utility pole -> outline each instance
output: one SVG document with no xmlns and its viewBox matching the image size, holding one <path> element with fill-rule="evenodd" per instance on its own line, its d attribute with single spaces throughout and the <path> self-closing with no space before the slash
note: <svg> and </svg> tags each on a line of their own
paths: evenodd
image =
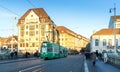
<svg viewBox="0 0 120 72">
<path fill-rule="evenodd" d="M 111 14 L 112 10 L 114 10 L 114 50 L 115 54 L 117 54 L 116 50 L 117 52 L 116 41 L 116 3 L 114 3 L 114 8 L 111 8 L 110 11 Z"/>
<path fill-rule="evenodd" d="M 16 19 L 17 18 L 13 16 L 12 19 L 13 19 L 12 30 L 12 34 L 11 45 L 11 51 L 12 53 L 14 49 L 13 46 L 14 48 L 13 42 L 14 30 L 14 22 Z"/>
</svg>

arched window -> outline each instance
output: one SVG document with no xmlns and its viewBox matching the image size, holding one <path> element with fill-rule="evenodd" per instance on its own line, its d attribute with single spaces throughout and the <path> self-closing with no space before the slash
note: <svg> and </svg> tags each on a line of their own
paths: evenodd
<svg viewBox="0 0 120 72">
<path fill-rule="evenodd" d="M 108 42 L 108 46 L 112 46 L 112 39 L 109 39 Z"/>
<path fill-rule="evenodd" d="M 26 47 L 28 47 L 28 43 L 26 43 Z"/>
<path fill-rule="evenodd" d="M 32 43 L 32 47 L 35 47 L 35 43 Z"/>
<path fill-rule="evenodd" d="M 95 46 L 99 46 L 99 40 L 97 39 L 95 39 Z"/>
<path fill-rule="evenodd" d="M 103 46 L 106 46 L 106 39 L 103 39 Z"/>
</svg>

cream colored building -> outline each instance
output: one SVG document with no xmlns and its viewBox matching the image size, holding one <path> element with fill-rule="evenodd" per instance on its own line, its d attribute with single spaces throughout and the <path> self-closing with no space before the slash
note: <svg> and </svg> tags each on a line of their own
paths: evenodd
<svg viewBox="0 0 120 72">
<path fill-rule="evenodd" d="M 11 36 L 7 38 L 0 37 L 0 48 L 1 48 L 5 49 L 3 48 L 8 49 L 11 51 L 17 50 L 18 48 L 18 36 Z"/>
<path fill-rule="evenodd" d="M 35 8 L 33 9 L 29 9 L 19 20 L 17 25 L 18 27 L 18 51 L 23 53 L 28 52 L 33 53 L 37 51 L 37 50 L 40 51 L 40 47 L 42 42 L 44 41 L 48 41 L 56 43 L 58 42 L 58 34 L 56 30 L 56 25 L 54 23 L 47 14 L 44 10 L 43 8 Z"/>
<path fill-rule="evenodd" d="M 89 42 L 89 39 L 86 38 L 78 34 L 67 28 L 63 26 L 57 26 L 57 30 L 59 31 L 59 36 L 60 40 L 59 38 L 60 45 L 61 45 L 71 50 L 75 50 L 80 51 L 83 47 L 84 49 Z"/>
<path fill-rule="evenodd" d="M 48 41 L 54 43 L 56 43 L 73 50 L 77 50 L 79 51 L 87 45 L 89 41 L 88 39 L 70 30 L 63 26 L 56 26 L 54 23 L 47 14 L 44 10 L 43 8 L 35 8 L 33 9 L 29 9 L 19 20 L 17 25 L 18 27 L 18 51 L 23 53 L 28 52 L 33 53 L 37 51 L 37 50 L 40 51 L 41 45 L 42 42 L 44 41 Z"/>
</svg>

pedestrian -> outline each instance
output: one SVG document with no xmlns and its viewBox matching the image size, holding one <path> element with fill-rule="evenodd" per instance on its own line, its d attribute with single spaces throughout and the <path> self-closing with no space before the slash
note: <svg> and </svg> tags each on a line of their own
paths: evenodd
<svg viewBox="0 0 120 72">
<path fill-rule="evenodd" d="M 95 52 L 97 57 L 99 56 L 98 50 L 95 51 L 97 52 Z"/>
<path fill-rule="evenodd" d="M 91 58 L 92 56 L 92 61 L 94 67 L 96 63 L 96 54 L 97 53 L 93 52 Z"/>
<path fill-rule="evenodd" d="M 104 63 L 108 62 L 107 61 L 107 57 L 108 59 L 107 54 L 107 52 L 104 52 L 103 56 L 104 58 Z"/>
<path fill-rule="evenodd" d="M 13 53 L 15 54 L 15 58 L 18 58 L 18 52 L 16 51 Z"/>
<path fill-rule="evenodd" d="M 102 53 L 99 53 L 99 59 L 102 60 Z"/>
<path fill-rule="evenodd" d="M 14 53 L 12 52 L 10 53 L 11 59 L 13 59 Z"/>
</svg>

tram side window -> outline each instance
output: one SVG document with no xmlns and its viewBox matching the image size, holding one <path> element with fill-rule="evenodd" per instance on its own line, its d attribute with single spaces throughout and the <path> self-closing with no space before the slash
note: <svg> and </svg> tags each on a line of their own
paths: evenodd
<svg viewBox="0 0 120 72">
<path fill-rule="evenodd" d="M 47 48 L 48 53 L 49 52 L 53 52 L 51 51 L 53 50 L 51 46 Z"/>
</svg>

